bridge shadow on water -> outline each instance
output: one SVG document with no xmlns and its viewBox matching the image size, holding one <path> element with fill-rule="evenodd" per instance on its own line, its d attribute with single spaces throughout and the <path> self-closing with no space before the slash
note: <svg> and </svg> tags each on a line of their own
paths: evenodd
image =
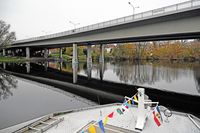
<svg viewBox="0 0 200 133">
<path fill-rule="evenodd" d="M 48 67 L 48 70 L 43 63 L 30 63 L 31 69 L 27 75 L 27 63 L 11 63 L 6 65 L 5 72 L 9 73 L 16 76 L 35 81 L 53 86 L 61 89 L 78 95 L 86 98 L 96 102 L 100 104 L 105 104 L 115 102 L 122 102 L 125 95 L 126 96 L 132 96 L 137 92 L 137 88 L 142 87 L 142 86 L 131 85 L 111 82 L 112 81 L 108 81 L 92 78 L 88 79 L 88 77 L 84 76 L 78 75 L 78 79 L 76 84 L 73 84 L 73 73 L 61 71 L 57 69 Z M 188 112 L 200 116 L 200 109 L 198 108 L 200 105 L 200 97 L 187 94 L 177 93 L 175 92 L 159 90 L 155 88 L 149 87 L 145 89 L 145 93 L 149 96 L 152 101 L 159 101 L 159 104 L 167 107 L 171 109 L 184 112 Z M 0 64 L 0 67 L 4 68 L 3 64 Z"/>
</svg>

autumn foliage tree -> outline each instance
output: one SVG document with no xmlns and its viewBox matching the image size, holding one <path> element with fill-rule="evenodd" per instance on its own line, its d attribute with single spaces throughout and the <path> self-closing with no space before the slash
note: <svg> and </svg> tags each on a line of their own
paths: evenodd
<svg viewBox="0 0 200 133">
<path fill-rule="evenodd" d="M 177 59 L 194 58 L 199 59 L 200 57 L 200 42 L 196 40 L 187 42 L 176 40 L 178 41 L 161 41 L 142 43 L 137 44 L 133 43 L 129 43 L 117 45 L 113 50 L 112 48 L 112 56 L 116 58 L 122 58 L 131 59 L 135 59 L 138 55 L 139 57 L 139 59 Z"/>
</svg>

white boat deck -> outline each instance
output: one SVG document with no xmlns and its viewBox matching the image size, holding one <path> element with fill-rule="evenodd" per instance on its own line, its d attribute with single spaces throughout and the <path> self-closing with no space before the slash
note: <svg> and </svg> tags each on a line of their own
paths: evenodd
<svg viewBox="0 0 200 133">
<path fill-rule="evenodd" d="M 108 122 L 106 128 L 105 126 L 106 133 L 117 133 L 136 132 L 135 128 L 136 122 L 137 107 L 132 107 L 127 111 L 125 111 L 123 115 L 119 115 L 116 111 L 117 108 L 121 106 L 120 104 L 113 104 L 115 105 L 98 106 L 100 107 L 83 110 L 77 111 L 63 115 L 59 116 L 60 117 L 64 117 L 64 121 L 46 131 L 46 133 L 72 133 L 81 132 L 84 126 L 87 132 L 87 129 L 88 123 L 102 119 L 103 121 L 106 116 L 114 111 L 115 111 L 114 114 L 113 118 L 109 118 Z M 160 127 L 157 126 L 153 119 L 153 115 L 151 113 L 145 127 L 142 132 L 143 133 L 200 133 L 200 131 L 194 123 L 188 118 L 186 114 L 175 112 L 174 111 L 172 115 L 169 119 L 169 124 L 164 121 Z M 163 115 L 162 115 L 165 121 L 166 117 Z M 118 127 L 122 128 L 120 132 Z M 117 127 L 112 127 L 112 126 L 116 126 Z M 127 129 L 125 130 L 122 129 Z M 99 131 L 101 130 L 96 130 Z"/>
</svg>

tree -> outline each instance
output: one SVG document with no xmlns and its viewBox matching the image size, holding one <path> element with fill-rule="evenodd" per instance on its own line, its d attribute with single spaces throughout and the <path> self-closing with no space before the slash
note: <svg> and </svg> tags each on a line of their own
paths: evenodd
<svg viewBox="0 0 200 133">
<path fill-rule="evenodd" d="M 4 21 L 0 20 L 0 47 L 6 46 L 11 44 L 15 39 L 16 41 L 15 32 L 9 32 L 10 26 L 10 25 L 5 23 Z"/>
</svg>

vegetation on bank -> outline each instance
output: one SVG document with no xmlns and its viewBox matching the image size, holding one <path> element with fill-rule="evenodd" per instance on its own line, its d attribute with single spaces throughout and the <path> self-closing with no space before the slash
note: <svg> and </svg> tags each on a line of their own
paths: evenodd
<svg viewBox="0 0 200 133">
<path fill-rule="evenodd" d="M 78 50 L 78 58 L 79 62 L 86 62 L 87 58 L 87 47 L 85 46 L 79 46 L 77 52 Z M 63 54 L 62 56 L 64 60 L 69 61 L 73 60 L 72 59 L 73 53 L 73 48 L 71 47 L 66 47 L 68 48 L 64 48 L 62 52 Z M 93 46 L 92 49 L 91 53 L 92 55 L 92 60 L 94 61 L 98 61 L 100 56 L 100 52 L 98 44 L 97 46 Z M 59 58 L 59 51 L 57 48 L 57 50 L 53 52 L 48 56 L 51 57 Z M 103 58 L 107 59 L 111 57 L 111 54 L 106 52 L 106 50 L 104 53 L 105 57 Z"/>
<path fill-rule="evenodd" d="M 17 62 L 26 61 L 26 58 L 24 57 L 10 57 L 0 56 L 0 62 Z"/>
<path fill-rule="evenodd" d="M 162 41 L 152 42 L 132 43 L 126 43 L 122 44 L 112 45 L 112 48 L 109 48 L 110 45 L 104 45 L 108 48 L 105 48 L 104 57 L 105 59 L 124 60 L 164 60 L 162 59 L 169 60 L 182 60 L 189 61 L 200 60 L 200 40 L 185 41 L 181 40 L 183 41 L 175 40 L 177 41 Z M 87 53 L 87 47 L 85 46 L 79 46 L 78 49 L 78 55 L 79 61 L 86 61 Z M 94 45 L 96 46 L 92 46 L 92 58 L 94 61 L 99 59 L 100 54 L 100 50 L 99 45 Z M 71 60 L 72 58 L 72 53 L 73 49 L 72 47 L 68 47 L 64 49 L 63 50 L 63 58 L 67 60 Z M 52 54 L 49 56 L 54 57 L 59 57 L 58 50 Z"/>
<path fill-rule="evenodd" d="M 179 59 L 186 60 L 193 60 L 200 59 L 200 42 L 199 40 L 187 41 L 181 41 L 177 40 L 179 41 L 163 41 L 139 43 L 130 43 L 118 45 L 113 49 L 112 48 L 111 54 L 113 58 L 118 59 L 145 59 L 149 60 L 166 59 L 175 60 Z"/>
</svg>

